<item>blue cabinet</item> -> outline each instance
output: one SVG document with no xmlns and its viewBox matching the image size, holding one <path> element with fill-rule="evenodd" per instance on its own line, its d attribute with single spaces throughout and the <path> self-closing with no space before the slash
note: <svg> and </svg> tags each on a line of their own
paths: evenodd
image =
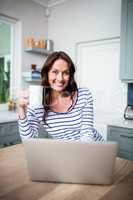
<svg viewBox="0 0 133 200">
<path fill-rule="evenodd" d="M 120 78 L 122 81 L 129 82 L 133 82 L 133 0 L 122 0 L 122 4 L 121 21 L 121 34 L 120 39 L 121 37 L 120 46 Z"/>
<path fill-rule="evenodd" d="M 19 134 L 17 122 L 15 121 L 11 122 L 6 122 L 0 123 L 0 148 L 3 147 L 4 147 L 16 144 L 21 143 L 21 139 Z"/>
<path fill-rule="evenodd" d="M 133 128 L 129 128 L 114 126 L 109 125 L 107 129 L 107 140 L 112 141 L 117 141 L 119 146 L 119 151 L 118 156 L 126 159 L 133 160 Z"/>
</svg>

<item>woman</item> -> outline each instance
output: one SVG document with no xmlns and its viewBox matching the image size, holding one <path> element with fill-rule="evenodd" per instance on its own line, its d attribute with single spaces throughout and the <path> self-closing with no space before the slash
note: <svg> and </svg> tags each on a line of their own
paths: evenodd
<svg viewBox="0 0 133 200">
<path fill-rule="evenodd" d="M 71 59 L 65 52 L 59 51 L 60 52 L 55 52 L 49 55 L 47 59 L 42 68 L 41 74 L 42 80 L 42 85 L 44 88 L 43 105 L 39 107 L 30 108 L 28 105 L 28 100 L 27 96 L 23 95 L 18 103 L 19 125 L 19 129 L 21 137 L 23 138 L 38 137 L 38 131 L 39 123 L 42 123 L 48 133 L 53 139 L 64 140 L 97 141 L 103 141 L 103 136 L 94 129 L 93 124 L 93 101 L 92 96 L 89 90 L 85 88 L 78 88 L 74 78 L 75 71 L 75 67 Z"/>
</svg>

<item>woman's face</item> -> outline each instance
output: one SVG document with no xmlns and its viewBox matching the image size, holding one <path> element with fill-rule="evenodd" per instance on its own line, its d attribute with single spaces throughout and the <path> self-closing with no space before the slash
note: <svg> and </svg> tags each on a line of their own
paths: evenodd
<svg viewBox="0 0 133 200">
<path fill-rule="evenodd" d="M 50 87 L 54 90 L 58 92 L 60 92 L 64 90 L 68 84 L 70 77 L 70 73 L 68 63 L 62 59 L 59 59 L 55 61 L 52 67 L 48 73 L 48 79 Z"/>
</svg>

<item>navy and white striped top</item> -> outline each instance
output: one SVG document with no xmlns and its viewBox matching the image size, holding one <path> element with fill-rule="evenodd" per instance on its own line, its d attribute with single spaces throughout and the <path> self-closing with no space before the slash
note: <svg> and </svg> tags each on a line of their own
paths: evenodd
<svg viewBox="0 0 133 200">
<path fill-rule="evenodd" d="M 25 119 L 19 119 L 18 122 L 20 135 L 22 138 L 38 137 L 38 129 L 40 122 L 45 128 L 45 129 L 48 133 L 53 139 L 64 140 L 68 140 L 95 141 L 102 141 L 104 140 L 101 134 L 96 131 L 98 130 L 94 129 L 93 118 L 93 101 L 91 93 L 88 89 L 84 88 L 79 88 L 77 94 L 76 100 L 72 107 L 69 111 L 65 112 L 55 112 L 51 110 L 48 113 L 48 115 L 46 119 L 46 123 L 43 122 L 44 109 L 43 107 L 33 108 L 28 107 L 27 111 L 27 115 Z"/>
</svg>

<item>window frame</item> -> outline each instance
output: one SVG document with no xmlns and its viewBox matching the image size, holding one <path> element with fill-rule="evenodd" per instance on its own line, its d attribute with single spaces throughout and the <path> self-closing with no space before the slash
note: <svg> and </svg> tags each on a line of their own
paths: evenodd
<svg viewBox="0 0 133 200">
<path fill-rule="evenodd" d="M 2 22 L 10 25 L 11 27 L 11 64 L 10 87 L 10 97 L 14 98 L 18 98 L 19 93 L 21 86 L 21 81 L 22 83 L 21 76 L 21 63 L 22 65 L 21 56 L 21 51 L 22 47 L 21 40 L 22 42 L 21 27 L 21 22 L 19 20 L 0 14 L 0 22 Z M 4 104 L 0 104 L 0 110 L 7 110 L 8 108 L 8 103 Z"/>
</svg>

